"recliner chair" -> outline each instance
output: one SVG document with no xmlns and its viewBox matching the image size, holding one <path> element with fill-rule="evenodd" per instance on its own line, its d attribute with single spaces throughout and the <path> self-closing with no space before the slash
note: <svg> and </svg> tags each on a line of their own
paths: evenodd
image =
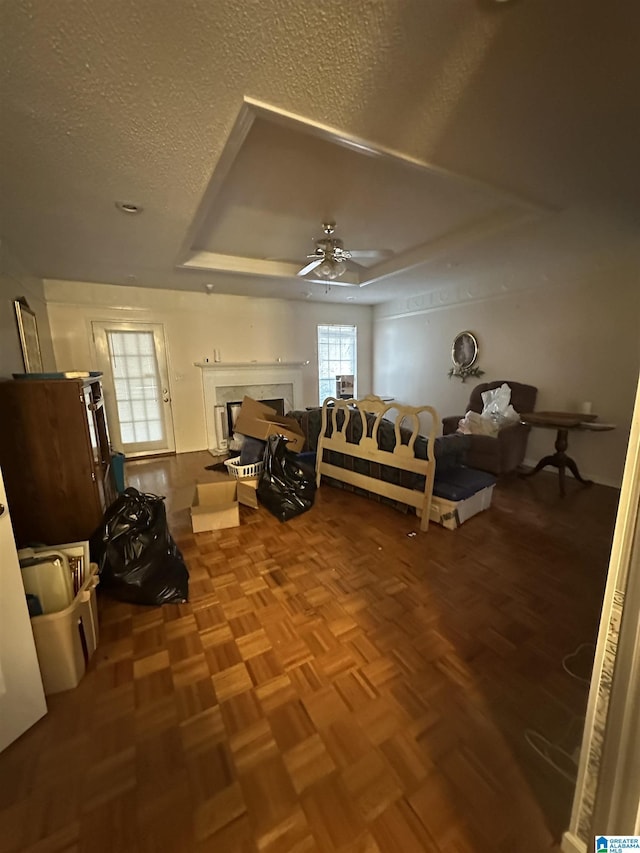
<svg viewBox="0 0 640 853">
<path fill-rule="evenodd" d="M 471 435 L 471 444 L 467 454 L 467 465 L 472 468 L 498 475 L 514 471 L 524 460 L 530 427 L 524 424 L 518 423 L 502 428 L 497 436 Z M 497 380 L 492 382 L 482 383 L 473 388 L 466 411 L 482 412 L 483 406 L 481 394 L 485 391 L 494 389 L 505 383 L 511 388 L 511 403 L 517 413 L 528 413 L 534 410 L 538 389 L 533 386 L 508 380 Z M 443 435 L 454 433 L 457 429 L 459 421 L 465 415 L 456 415 L 443 418 Z"/>
</svg>

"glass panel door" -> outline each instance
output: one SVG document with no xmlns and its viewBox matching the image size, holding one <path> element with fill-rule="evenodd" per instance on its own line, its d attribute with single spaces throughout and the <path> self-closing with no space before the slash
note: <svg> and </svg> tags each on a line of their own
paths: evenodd
<svg viewBox="0 0 640 853">
<path fill-rule="evenodd" d="M 94 335 L 101 368 L 105 374 L 105 396 L 107 404 L 109 426 L 117 448 L 128 456 L 174 450 L 171 410 L 162 328 L 146 324 L 94 324 Z"/>
<path fill-rule="evenodd" d="M 165 443 L 164 429 L 161 408 L 161 397 L 159 377 L 152 332 L 120 331 L 107 331 L 110 359 L 112 368 L 116 403 L 122 443 L 126 447 Z"/>
</svg>

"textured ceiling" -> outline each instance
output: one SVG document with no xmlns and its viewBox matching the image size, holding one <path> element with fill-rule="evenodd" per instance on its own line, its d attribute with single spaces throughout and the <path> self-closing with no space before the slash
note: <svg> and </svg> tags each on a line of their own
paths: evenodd
<svg viewBox="0 0 640 853">
<path fill-rule="evenodd" d="M 427 290 L 457 275 L 460 263 L 478 273 L 501 262 L 552 264 L 566 251 L 589 253 L 605 233 L 626 235 L 640 214 L 640 171 L 635 167 L 640 140 L 636 54 L 640 9 L 624 0 L 515 0 L 511 4 L 484 0 L 270 0 L 182 0 L 27 2 L 6 0 L 0 4 L 0 234 L 31 271 L 43 277 L 193 289 L 211 281 L 219 292 L 300 298 L 308 290 L 320 298 L 342 300 L 348 288 L 325 289 L 293 279 L 176 268 L 195 222 L 208 221 L 207 244 L 225 254 L 287 258 L 305 254 L 325 215 L 336 218 L 346 245 L 400 250 L 421 240 L 420 225 L 424 218 L 424 242 L 435 240 L 433 252 L 421 263 L 357 290 L 357 301 L 372 303 Z M 385 202 L 362 198 L 373 161 L 346 150 L 329 153 L 341 180 L 316 183 L 317 191 L 302 176 L 302 153 L 291 159 L 292 180 L 261 180 L 253 209 L 224 184 L 215 205 L 203 212 L 203 203 L 246 97 L 450 172 L 449 180 L 403 175 L 375 186 Z M 459 223 L 473 220 L 475 199 L 454 205 L 457 218 L 450 219 L 450 193 L 461 185 L 456 176 L 537 203 L 545 211 L 544 220 L 470 239 Z M 236 190 L 249 186 L 251 158 L 234 160 Z M 145 207 L 141 215 L 129 218 L 115 209 L 115 200 L 131 200 Z M 443 222 L 436 222 L 431 192 L 443 202 Z M 287 162 L 276 143 L 272 166 Z"/>
</svg>

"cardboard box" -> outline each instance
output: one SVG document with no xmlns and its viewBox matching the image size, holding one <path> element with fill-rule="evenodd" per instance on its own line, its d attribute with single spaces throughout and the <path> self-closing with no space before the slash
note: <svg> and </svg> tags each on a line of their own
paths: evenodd
<svg viewBox="0 0 640 853">
<path fill-rule="evenodd" d="M 288 449 L 297 452 L 302 452 L 304 445 L 305 437 L 295 419 L 280 416 L 268 406 L 249 397 L 245 396 L 234 427 L 235 432 L 266 441 L 271 434 L 279 434 L 288 439 Z"/>
<path fill-rule="evenodd" d="M 239 526 L 239 506 L 237 498 L 237 482 L 233 480 L 196 484 L 195 492 L 191 507 L 192 530 L 195 533 Z"/>
<path fill-rule="evenodd" d="M 240 522 L 239 509 L 240 503 L 251 508 L 258 508 L 257 491 L 259 477 L 237 480 L 230 477 L 220 481 L 196 484 L 195 492 L 191 506 L 192 529 L 194 533 L 239 526 Z"/>
<path fill-rule="evenodd" d="M 254 509 L 258 509 L 257 489 L 260 479 L 259 477 L 243 478 L 236 481 L 237 485 L 237 494 L 239 503 Z"/>
</svg>

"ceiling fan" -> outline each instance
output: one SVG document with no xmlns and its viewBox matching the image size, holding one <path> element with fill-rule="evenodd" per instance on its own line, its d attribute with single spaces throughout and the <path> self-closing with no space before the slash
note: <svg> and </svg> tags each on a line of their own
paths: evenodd
<svg viewBox="0 0 640 853">
<path fill-rule="evenodd" d="M 307 255 L 309 262 L 298 271 L 297 276 L 306 276 L 313 272 L 315 276 L 331 280 L 335 280 L 341 276 L 349 269 L 356 271 L 366 271 L 363 266 L 352 261 L 353 257 L 363 257 L 384 258 L 394 254 L 389 250 L 353 251 L 344 248 L 343 241 L 334 236 L 336 222 L 326 222 L 321 225 L 325 236 L 316 240 L 316 247 L 313 254 Z"/>
</svg>

